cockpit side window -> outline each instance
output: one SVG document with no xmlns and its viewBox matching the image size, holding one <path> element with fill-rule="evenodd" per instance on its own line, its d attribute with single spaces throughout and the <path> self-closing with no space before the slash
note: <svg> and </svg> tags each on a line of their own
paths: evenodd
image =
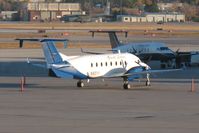
<svg viewBox="0 0 199 133">
<path fill-rule="evenodd" d="M 125 66 L 127 66 L 127 62 L 125 60 Z"/>
</svg>

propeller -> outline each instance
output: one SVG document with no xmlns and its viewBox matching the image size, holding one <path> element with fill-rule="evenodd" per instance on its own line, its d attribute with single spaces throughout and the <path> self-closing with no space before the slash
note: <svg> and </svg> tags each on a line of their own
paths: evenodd
<svg viewBox="0 0 199 133">
<path fill-rule="evenodd" d="M 177 57 L 178 55 L 179 57 L 179 54 L 180 48 L 178 48 L 175 53 Z"/>
<path fill-rule="evenodd" d="M 138 55 L 144 50 L 137 51 L 133 46 L 132 48 L 134 52 L 133 53 L 133 54 Z"/>
<path fill-rule="evenodd" d="M 149 63 L 151 61 L 152 57 L 152 55 L 150 56 L 149 57 L 145 62 L 145 63 Z"/>
<path fill-rule="evenodd" d="M 134 52 L 137 56 L 138 53 L 137 50 L 133 47 L 132 47 L 134 51 Z"/>
</svg>

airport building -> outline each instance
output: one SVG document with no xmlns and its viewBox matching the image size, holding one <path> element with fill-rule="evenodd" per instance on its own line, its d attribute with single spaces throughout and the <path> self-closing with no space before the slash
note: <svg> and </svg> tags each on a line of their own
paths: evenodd
<svg viewBox="0 0 199 133">
<path fill-rule="evenodd" d="M 0 19 L 6 21 L 17 21 L 18 19 L 18 15 L 19 15 L 18 11 L 1 11 L 0 15 Z"/>
<path fill-rule="evenodd" d="M 173 3 L 157 3 L 158 7 L 159 10 L 162 11 L 171 11 L 175 8 L 182 8 L 183 4 L 184 3 L 175 2 Z"/>
<path fill-rule="evenodd" d="M 185 22 L 185 16 L 184 14 L 176 13 L 145 13 L 145 14 L 140 16 L 124 15 L 118 15 L 117 18 L 118 21 L 127 22 Z"/>
<path fill-rule="evenodd" d="M 28 14 L 30 22 L 31 21 L 54 21 L 59 20 L 62 16 L 67 15 L 85 15 L 85 11 L 83 11 L 82 12 L 80 3 L 54 3 L 36 2 L 29 2 L 27 5 Z"/>
</svg>

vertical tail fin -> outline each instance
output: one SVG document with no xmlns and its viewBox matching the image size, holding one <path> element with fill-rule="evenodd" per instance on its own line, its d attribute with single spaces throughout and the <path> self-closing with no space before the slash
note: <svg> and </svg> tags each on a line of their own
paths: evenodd
<svg viewBox="0 0 199 133">
<path fill-rule="evenodd" d="M 109 36 L 112 49 L 117 47 L 121 45 L 121 44 L 118 39 L 115 32 L 108 32 Z"/>
<path fill-rule="evenodd" d="M 58 64 L 63 62 L 63 61 L 56 47 L 55 46 L 54 41 L 50 40 L 44 40 L 40 41 L 44 44 L 42 46 L 44 54 L 47 64 Z"/>
<path fill-rule="evenodd" d="M 55 71 L 53 69 L 51 65 L 52 64 L 59 64 L 63 62 L 63 61 L 56 47 L 55 48 L 55 44 L 53 40 L 41 40 L 42 44 L 42 47 L 46 62 L 48 70 L 48 75 L 52 77 L 59 77 Z"/>
<path fill-rule="evenodd" d="M 69 63 L 65 60 L 63 60 L 61 53 L 59 53 L 54 43 L 54 40 L 46 39 L 45 39 L 41 41 L 42 43 L 42 47 L 44 54 L 47 64 L 47 67 L 49 71 L 48 75 L 53 77 L 66 78 L 73 78 L 73 75 L 69 73 L 66 72 L 68 71 L 60 71 L 59 68 L 64 67 L 69 67 Z"/>
</svg>

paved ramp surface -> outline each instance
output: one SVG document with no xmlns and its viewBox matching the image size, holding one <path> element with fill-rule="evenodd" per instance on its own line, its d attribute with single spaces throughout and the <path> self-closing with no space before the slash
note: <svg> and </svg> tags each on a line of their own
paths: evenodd
<svg viewBox="0 0 199 133">
<path fill-rule="evenodd" d="M 175 133 L 197 133 L 199 129 L 198 125 L 199 121 L 199 89 L 198 78 L 195 79 L 195 86 L 196 92 L 190 92 L 191 86 L 191 78 L 193 75 L 198 76 L 198 68 L 189 69 L 185 71 L 174 73 L 168 73 L 165 75 L 158 75 L 162 78 L 156 78 L 152 79 L 152 86 L 148 87 L 144 86 L 144 79 L 132 83 L 133 88 L 129 90 L 122 90 L 122 79 L 109 79 L 104 82 L 100 80 L 91 80 L 89 84 L 85 83 L 85 88 L 76 88 L 76 80 L 67 80 L 47 77 L 47 70 L 40 68 L 35 68 L 25 63 L 27 57 L 37 58 L 41 64 L 45 62 L 41 61 L 43 56 L 41 50 L 35 49 L 14 49 L 8 50 L 1 50 L 0 65 L 0 132 L 5 133 L 34 133 L 38 132 L 47 133 L 88 133 L 92 132 L 97 133 L 107 132 L 114 133 L 130 133 L 134 132 L 139 133 L 146 133 L 150 132 L 155 133 L 166 133 L 170 132 Z M 20 79 L 22 71 L 28 76 L 26 80 L 25 91 L 20 93 Z M 71 55 L 77 54 L 79 50 L 72 49 L 62 50 L 62 52 Z"/>
<path fill-rule="evenodd" d="M 179 133 L 197 133 L 199 129 L 198 125 L 199 121 L 199 95 L 198 90 L 194 93 L 188 91 L 190 88 L 190 82 L 184 82 L 184 80 L 176 83 L 174 82 L 164 82 L 154 81 L 151 87 L 144 87 L 142 82 L 136 82 L 134 85 L 134 89 L 126 90 L 122 90 L 122 81 L 118 79 L 102 82 L 99 80 L 92 81 L 83 88 L 79 88 L 75 87 L 76 82 L 73 80 L 66 80 L 50 78 L 44 78 L 33 77 L 27 79 L 27 84 L 23 93 L 19 91 L 19 77 L 0 77 L 0 126 L 1 132 L 30 133 L 40 132 L 47 133 L 63 132 L 82 133 L 94 132 L 99 133 L 103 132 L 126 133 L 134 132 L 139 133 L 147 132 L 160 133 L 166 133 L 170 132 Z"/>
</svg>

